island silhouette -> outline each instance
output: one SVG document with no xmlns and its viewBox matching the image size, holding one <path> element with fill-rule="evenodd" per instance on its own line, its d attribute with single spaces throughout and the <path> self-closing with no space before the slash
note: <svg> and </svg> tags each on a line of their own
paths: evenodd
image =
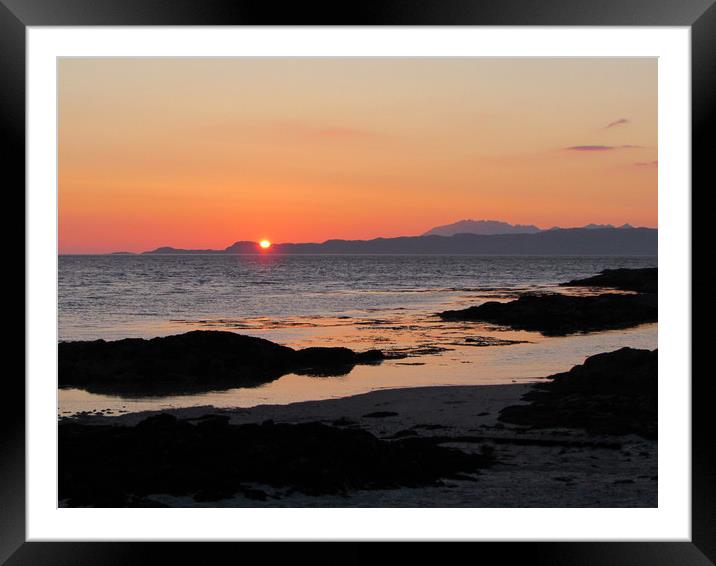
<svg viewBox="0 0 716 566">
<path fill-rule="evenodd" d="M 407 236 L 361 240 L 330 239 L 320 243 L 272 243 L 270 249 L 261 249 L 257 241 L 237 241 L 223 249 L 187 249 L 165 246 L 141 253 L 162 255 L 175 254 L 253 254 L 257 253 L 334 255 L 341 254 L 373 255 L 406 254 L 522 255 L 572 256 L 577 255 L 622 256 L 627 255 L 656 256 L 658 248 L 658 230 L 653 228 L 597 227 L 588 226 L 580 228 L 555 228 L 532 233 L 487 234 L 459 233 L 448 236 L 437 235 Z"/>
</svg>

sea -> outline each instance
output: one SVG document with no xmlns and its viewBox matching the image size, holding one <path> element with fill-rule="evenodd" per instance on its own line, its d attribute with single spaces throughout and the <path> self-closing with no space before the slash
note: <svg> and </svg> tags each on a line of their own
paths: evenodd
<svg viewBox="0 0 716 566">
<path fill-rule="evenodd" d="M 264 338 L 295 348 L 311 346 L 345 346 L 356 350 L 379 349 L 400 356 L 377 365 L 360 365 L 341 377 L 318 377 L 289 374 L 262 386 L 169 397 L 124 397 L 94 394 L 78 389 L 58 389 L 58 415 L 63 416 L 84 412 L 112 415 L 135 411 L 211 405 L 215 407 L 246 407 L 342 397 L 380 389 L 423 386 L 514 383 L 533 382 L 582 362 L 586 356 L 627 346 L 652 349 L 657 347 L 657 324 L 646 324 L 630 329 L 550 338 L 534 332 L 515 331 L 483 323 L 444 322 L 435 313 L 491 301 L 508 301 L 525 292 L 591 293 L 590 289 L 558 287 L 558 283 L 593 275 L 606 268 L 657 267 L 657 257 L 417 256 L 280 255 L 267 253 L 259 255 L 60 255 L 58 273 L 58 341 L 157 337 L 201 329 L 224 330 Z M 504 344 L 507 339 L 521 343 Z"/>
</svg>

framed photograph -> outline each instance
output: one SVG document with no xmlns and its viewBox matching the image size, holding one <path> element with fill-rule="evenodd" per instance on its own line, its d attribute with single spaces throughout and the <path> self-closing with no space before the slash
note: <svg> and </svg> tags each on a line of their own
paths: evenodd
<svg viewBox="0 0 716 566">
<path fill-rule="evenodd" d="M 219 559 L 228 547 L 186 542 L 338 542 L 342 545 L 273 545 L 266 556 L 278 560 L 304 552 L 335 563 L 349 553 L 354 562 L 373 560 L 379 541 L 478 542 L 491 559 L 572 564 L 709 564 L 716 560 L 714 509 L 716 476 L 707 405 L 715 392 L 711 379 L 692 371 L 692 185 L 712 182 L 704 134 L 712 125 L 716 9 L 710 0 L 671 2 L 505 2 L 371 2 L 349 15 L 329 6 L 267 7 L 229 2 L 126 3 L 0 0 L 4 138 L 11 185 L 25 185 L 25 380 L 13 374 L 0 458 L 0 560 L 10 564 L 194 562 Z M 445 555 L 423 545 L 422 559 Z"/>
</svg>

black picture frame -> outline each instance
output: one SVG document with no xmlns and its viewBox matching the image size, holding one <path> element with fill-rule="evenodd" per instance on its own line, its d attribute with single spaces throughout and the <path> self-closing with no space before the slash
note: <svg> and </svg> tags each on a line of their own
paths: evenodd
<svg viewBox="0 0 716 566">
<path fill-rule="evenodd" d="M 716 4 L 711 0 L 367 0 L 361 3 L 298 2 L 281 4 L 269 1 L 223 0 L 0 0 L 0 142 L 3 148 L 6 196 L 25 184 L 25 35 L 27 26 L 188 25 L 462 25 L 675 26 L 691 27 L 692 83 L 692 186 L 705 189 L 715 185 L 709 138 L 715 127 L 716 73 Z M 306 555 L 311 561 L 364 563 L 386 553 L 387 544 L 369 543 L 302 544 L 224 543 L 137 543 L 25 542 L 25 387 L 20 371 L 7 371 L 3 374 L 6 399 L 0 426 L 0 564 L 134 564 L 154 562 L 213 563 L 228 556 L 244 560 L 247 549 L 260 551 L 262 561 L 287 558 L 293 561 Z M 475 560 L 543 564 L 713 564 L 716 560 L 716 468 L 710 406 L 716 390 L 712 374 L 694 372 L 692 379 L 692 542 L 477 543 Z M 444 546 L 423 544 L 417 548 L 422 560 L 445 560 Z M 15 209 L 7 205 L 6 219 L 17 215 Z M 8 241 L 17 245 L 17 228 Z"/>
</svg>

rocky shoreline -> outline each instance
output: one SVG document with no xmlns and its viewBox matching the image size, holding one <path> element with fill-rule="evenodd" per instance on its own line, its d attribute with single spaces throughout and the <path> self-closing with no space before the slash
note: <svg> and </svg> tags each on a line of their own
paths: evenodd
<svg viewBox="0 0 716 566">
<path fill-rule="evenodd" d="M 552 293 L 526 294 L 508 302 L 491 301 L 464 309 L 443 311 L 437 314 L 444 320 L 486 322 L 520 330 L 537 331 L 547 336 L 561 336 L 572 334 L 633 327 L 645 323 L 656 322 L 658 318 L 657 268 L 606 270 L 593 277 L 559 284 L 561 286 L 606 288 L 631 292 L 630 294 L 604 293 L 591 296 L 576 296 Z"/>
<path fill-rule="evenodd" d="M 62 418 L 59 424 L 59 503 L 63 506 L 144 506 L 571 507 L 649 507 L 657 505 L 657 351 L 623 349 L 588 357 L 583 363 L 534 385 L 452 386 L 384 390 L 340 399 L 227 410 L 203 407 L 121 415 Z M 346 374 L 354 365 L 380 363 L 386 356 L 378 350 L 356 352 L 346 348 L 293 349 L 259 338 L 219 331 L 197 331 L 163 338 L 59 343 L 59 387 L 78 387 L 91 392 L 144 396 L 189 393 L 208 389 L 257 386 L 289 373 L 328 376 Z M 555 335 L 615 328 L 656 320 L 657 293 L 635 289 L 651 289 L 657 272 L 629 273 L 601 273 L 596 284 L 629 291 L 591 296 L 525 295 L 507 303 L 490 302 L 442 316 L 490 322 Z M 479 339 L 465 343 L 483 347 L 517 342 Z"/>
<path fill-rule="evenodd" d="M 297 350 L 259 338 L 223 331 L 192 331 L 183 334 L 149 339 L 128 339 L 113 341 L 62 342 L 58 346 L 58 371 L 60 388 L 77 387 L 93 393 L 118 394 L 125 396 L 158 396 L 194 393 L 204 391 L 257 386 L 274 380 L 288 373 L 322 376 L 338 376 L 347 374 L 355 365 L 380 363 L 385 357 L 378 349 L 359 353 L 343 347 L 314 347 Z"/>
<path fill-rule="evenodd" d="M 583 364 L 575 366 L 568 371 L 551 376 L 547 382 L 534 385 L 532 390 L 522 398 L 531 402 L 527 405 L 508 406 L 501 411 L 499 419 L 503 422 L 538 428 L 562 427 L 583 429 L 591 434 L 636 434 L 648 439 L 657 439 L 658 351 L 639 350 L 630 348 L 623 348 L 613 352 L 598 354 L 587 358 Z"/>
<path fill-rule="evenodd" d="M 658 268 L 653 268 L 643 268 L 629 269 L 625 268 L 617 269 L 607 269 L 596 275 L 591 277 L 560 283 L 560 286 L 567 287 L 593 287 L 610 288 L 625 291 L 631 291 L 641 293 L 658 293 Z"/>
<path fill-rule="evenodd" d="M 485 322 L 509 327 L 516 330 L 537 331 L 547 336 L 562 336 L 575 333 L 627 328 L 646 323 L 657 321 L 657 299 L 655 295 L 630 295 L 608 294 L 593 296 L 571 296 L 555 294 L 538 294 L 534 295 L 524 295 L 517 299 L 506 303 L 490 301 L 478 306 L 472 306 L 465 309 L 441 312 L 439 316 L 444 320 Z"/>
<path fill-rule="evenodd" d="M 624 349 L 588 358 L 585 363 L 536 385 L 441 387 L 385 390 L 343 399 L 220 411 L 208 407 L 121 416 L 62 419 L 59 425 L 60 501 L 67 506 L 229 505 L 234 506 L 429 506 L 437 503 L 464 506 L 656 506 L 656 352 Z M 519 479 L 520 483 L 505 491 L 504 486 Z M 430 503 L 437 493 L 447 498 Z M 559 490 L 572 487 L 571 496 Z"/>
<path fill-rule="evenodd" d="M 192 420 L 179 420 L 168 413 L 146 418 L 136 426 L 89 426 L 71 423 L 59 426 L 60 465 L 59 470 L 59 497 L 68 501 L 68 505 L 117 506 L 132 506 L 154 493 L 173 495 L 192 495 L 196 501 L 214 501 L 229 498 L 239 493 L 249 498 L 266 499 L 264 492 L 250 486 L 255 483 L 308 495 L 345 495 L 357 489 L 389 489 L 438 485 L 440 481 L 448 479 L 473 479 L 471 475 L 492 463 L 492 451 L 487 447 L 482 454 L 472 454 L 443 446 L 428 438 L 406 438 L 393 441 L 383 440 L 359 428 L 326 425 L 321 423 L 277 424 L 269 420 L 259 424 L 233 425 L 227 416 L 209 415 Z M 86 454 L 92 454 L 92 464 L 85 463 Z"/>
</svg>

